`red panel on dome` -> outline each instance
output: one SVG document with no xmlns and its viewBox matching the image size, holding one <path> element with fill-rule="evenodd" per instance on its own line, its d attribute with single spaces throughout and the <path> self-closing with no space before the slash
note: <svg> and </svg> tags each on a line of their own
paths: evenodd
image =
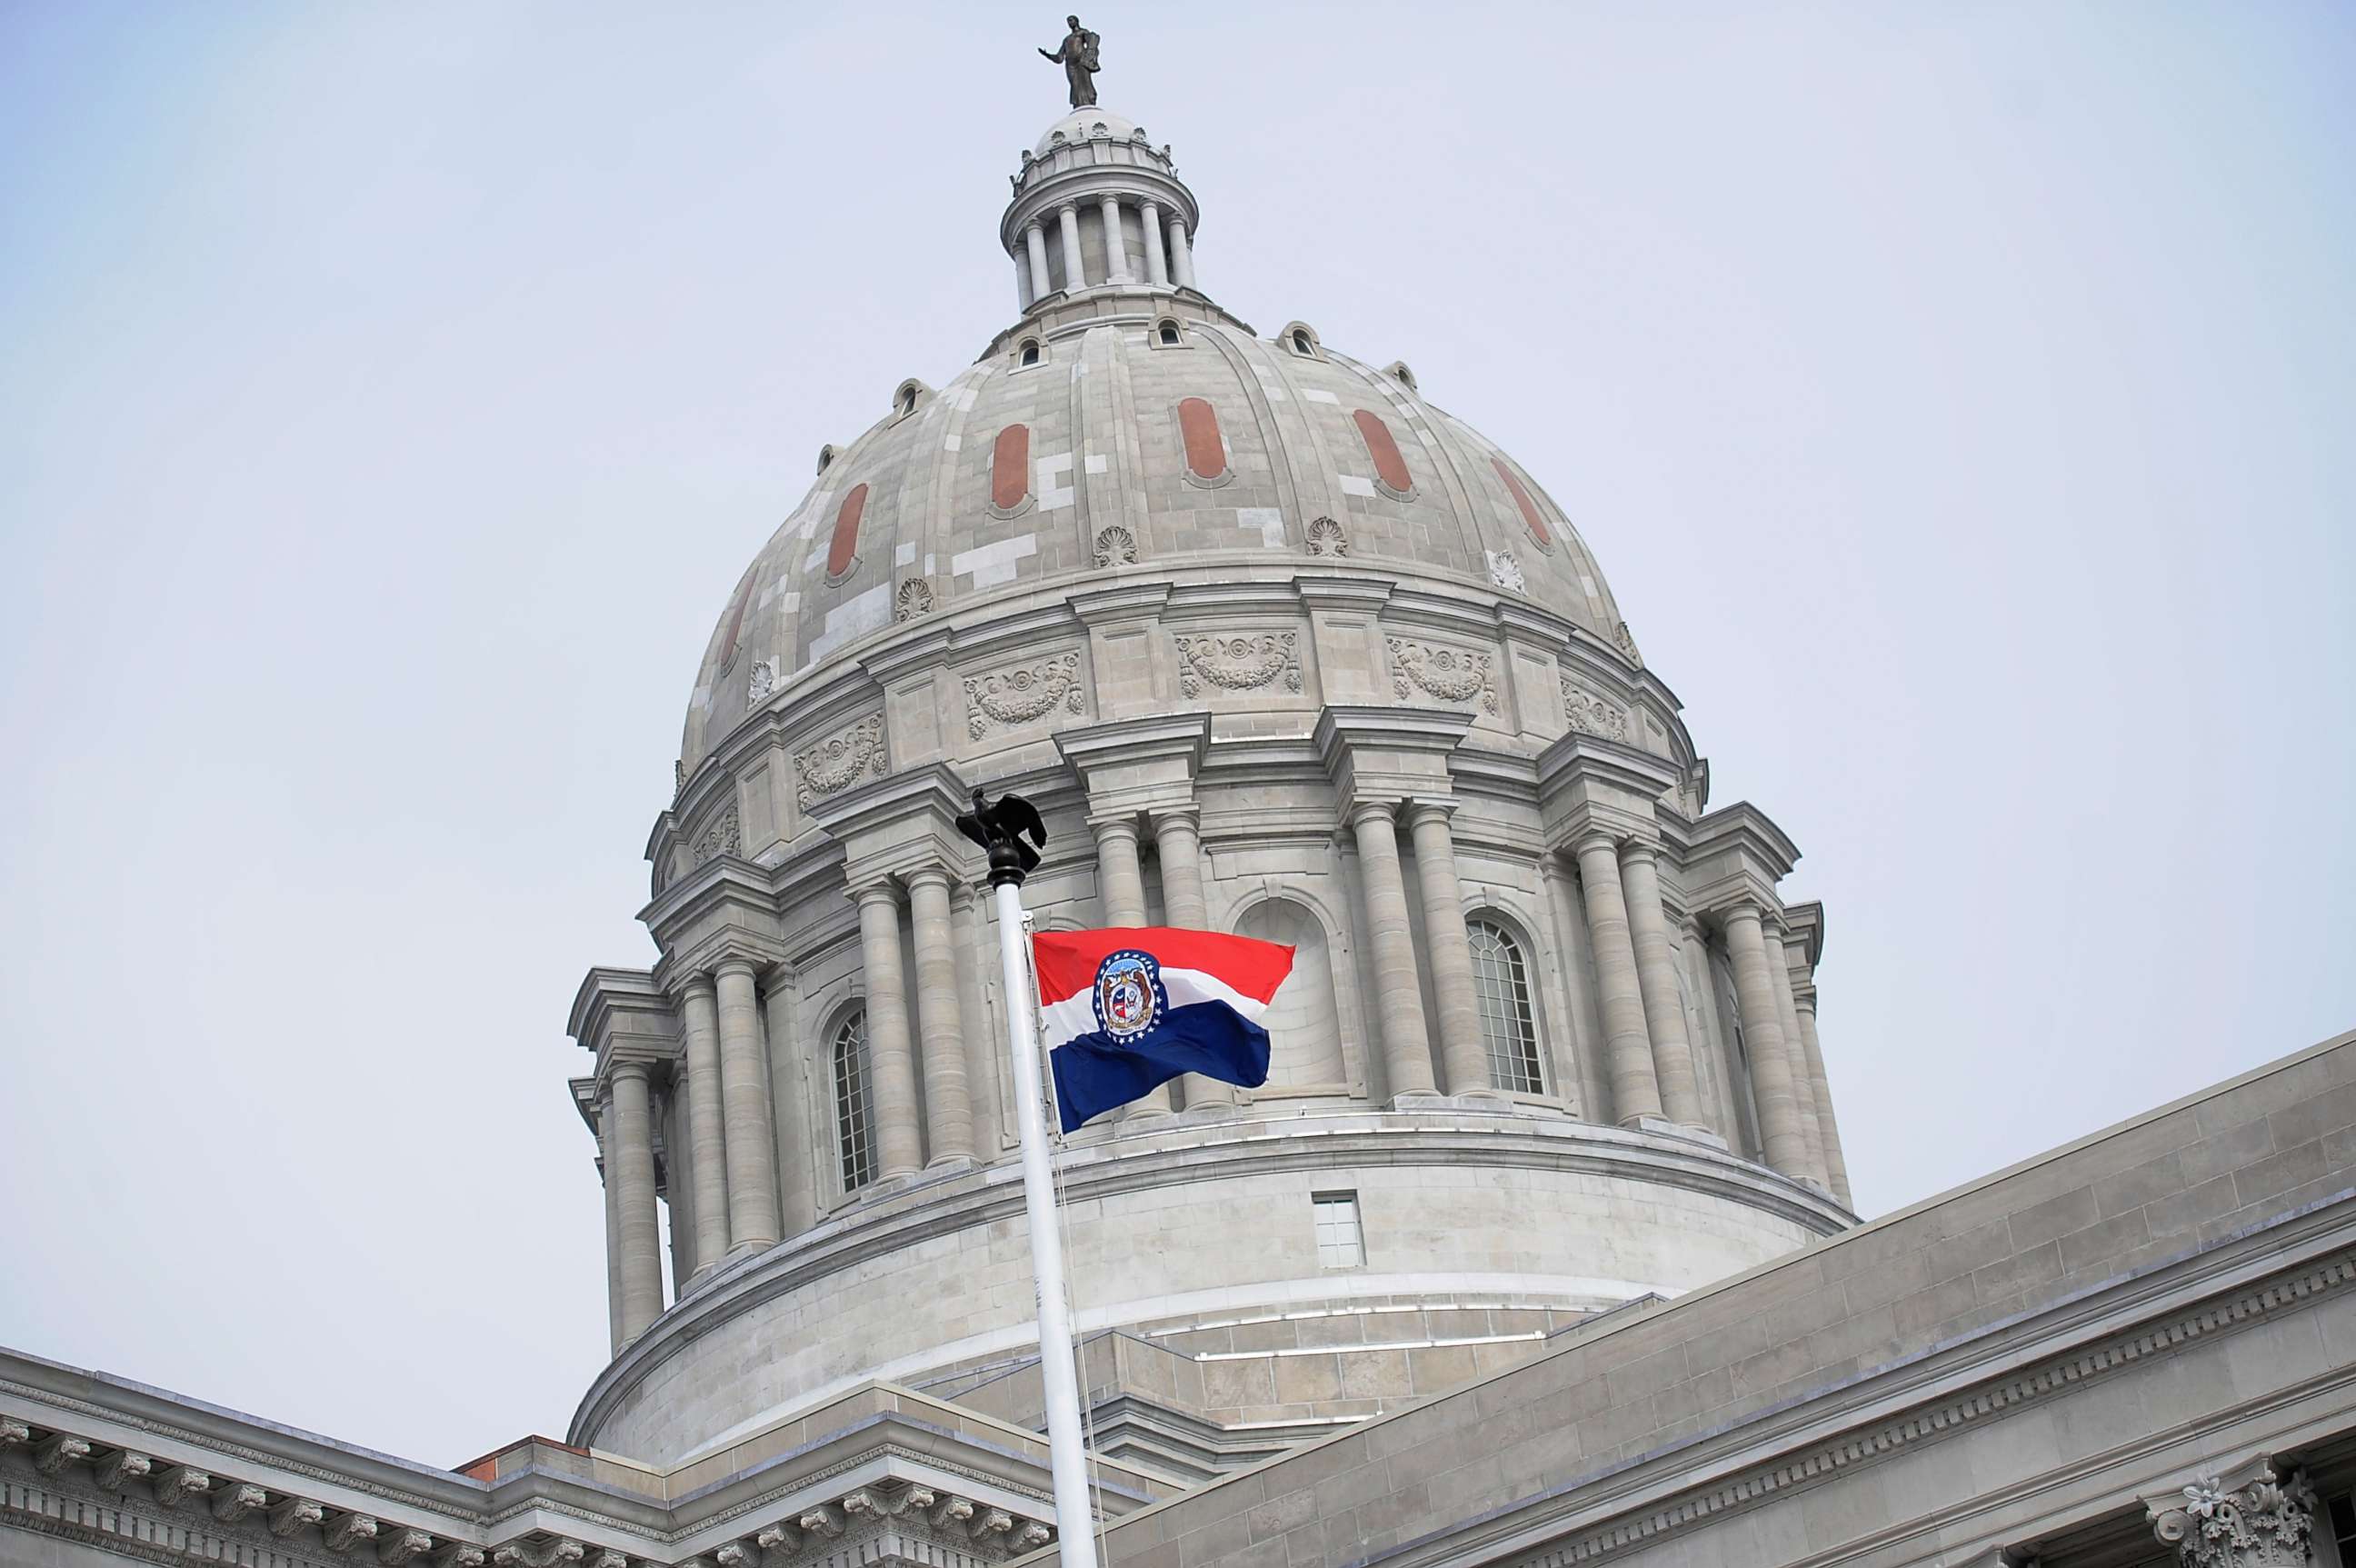
<svg viewBox="0 0 2356 1568">
<path fill-rule="evenodd" d="M 827 573 L 830 577 L 839 576 L 851 566 L 857 554 L 858 532 L 869 488 L 863 483 L 853 488 L 843 499 L 833 532 L 827 562 Z"/>
<path fill-rule="evenodd" d="M 737 647 L 741 627 L 748 607 L 755 574 L 749 569 L 736 595 L 728 621 L 719 660 L 721 667 L 725 668 L 733 659 Z"/>
<path fill-rule="evenodd" d="M 1226 471 L 1226 461 L 1217 416 L 1212 405 L 1203 399 L 1190 397 L 1179 403 L 1178 413 L 1188 467 L 1198 478 L 1212 480 Z"/>
<path fill-rule="evenodd" d="M 1413 481 L 1402 454 L 1386 423 L 1376 413 L 1360 408 L 1353 415 L 1381 482 L 1392 490 L 1403 493 L 1413 489 Z"/>
<path fill-rule="evenodd" d="M 991 500 L 1000 510 L 1010 510 L 1021 504 L 1029 491 L 1029 433 L 1026 425 L 1014 424 L 1001 430 L 994 444 L 991 470 Z"/>
<path fill-rule="evenodd" d="M 1551 544 L 1551 535 L 1531 494 L 1502 459 L 1493 458 L 1493 465 L 1515 500 L 1526 524 L 1536 540 L 1542 545 Z"/>
</svg>

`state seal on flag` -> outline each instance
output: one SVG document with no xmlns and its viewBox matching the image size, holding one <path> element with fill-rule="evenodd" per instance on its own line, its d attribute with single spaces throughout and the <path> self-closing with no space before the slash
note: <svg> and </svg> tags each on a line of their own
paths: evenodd
<svg viewBox="0 0 2356 1568">
<path fill-rule="evenodd" d="M 1160 965 L 1151 954 L 1137 950 L 1122 950 L 1108 955 L 1098 966 L 1093 991 L 1094 1012 L 1098 1028 L 1116 1041 L 1126 1042 L 1151 1029 L 1167 1011 L 1170 1004 L 1160 975 Z"/>
</svg>

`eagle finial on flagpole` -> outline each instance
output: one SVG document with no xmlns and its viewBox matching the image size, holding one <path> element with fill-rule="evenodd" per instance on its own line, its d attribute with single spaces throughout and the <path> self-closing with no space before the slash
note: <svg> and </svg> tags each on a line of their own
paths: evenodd
<svg viewBox="0 0 2356 1568">
<path fill-rule="evenodd" d="M 994 804 L 988 800 L 985 790 L 978 786 L 972 789 L 973 810 L 956 818 L 956 825 L 964 835 L 988 853 L 991 886 L 1011 885 L 1019 887 L 1039 863 L 1048 835 L 1039 811 L 1023 797 L 1012 793 L 1001 795 Z"/>
</svg>

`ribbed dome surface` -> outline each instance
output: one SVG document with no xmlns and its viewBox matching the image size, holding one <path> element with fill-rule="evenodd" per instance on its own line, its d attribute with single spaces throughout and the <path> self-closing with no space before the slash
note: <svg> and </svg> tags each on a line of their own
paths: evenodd
<svg viewBox="0 0 2356 1568">
<path fill-rule="evenodd" d="M 887 416 L 831 459 L 732 592 L 703 659 L 681 746 L 690 771 L 740 723 L 828 660 L 867 644 L 901 617 L 958 609 L 985 598 L 1237 557 L 1262 567 L 1284 556 L 1397 565 L 1529 597 L 1608 642 L 1622 642 L 1621 617 L 1587 545 L 1533 478 L 1479 433 L 1429 403 L 1403 378 L 1325 349 L 1305 328 L 1261 340 L 1222 314 L 1190 307 L 1186 317 L 1074 324 L 1036 338 L 1017 332 L 937 393 L 910 382 Z"/>
</svg>

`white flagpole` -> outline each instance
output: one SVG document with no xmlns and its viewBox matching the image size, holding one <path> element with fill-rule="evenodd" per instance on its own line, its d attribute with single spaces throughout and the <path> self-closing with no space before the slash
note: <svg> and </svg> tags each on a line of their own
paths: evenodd
<svg viewBox="0 0 2356 1568">
<path fill-rule="evenodd" d="M 1060 1556 L 1066 1568 L 1097 1568 L 1094 1513 L 1089 1500 L 1078 1387 L 1043 1102 L 1033 987 L 1023 948 L 1024 918 L 1018 875 L 992 875 L 1013 1071 L 1024 1197 L 1034 1273 L 1042 1370 Z"/>
</svg>

